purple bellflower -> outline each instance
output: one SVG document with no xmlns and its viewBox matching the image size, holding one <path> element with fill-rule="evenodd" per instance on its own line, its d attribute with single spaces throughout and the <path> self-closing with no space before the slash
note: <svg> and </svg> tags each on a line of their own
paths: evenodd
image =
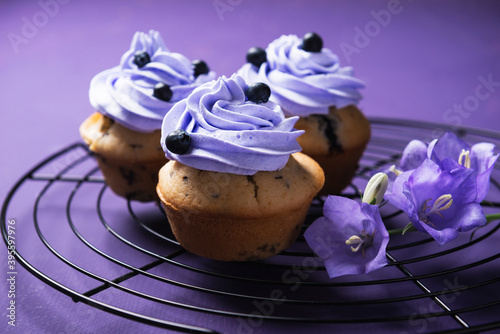
<svg viewBox="0 0 500 334">
<path fill-rule="evenodd" d="M 406 147 L 403 152 L 398 169 L 394 166 L 390 169 L 393 173 L 389 173 L 390 180 L 394 182 L 395 176 L 407 171 L 415 169 L 428 157 L 442 167 L 443 161 L 448 158 L 450 158 L 459 164 L 476 172 L 477 183 L 477 202 L 481 202 L 486 196 L 489 189 L 490 179 L 490 175 L 499 156 L 494 154 L 495 145 L 491 143 L 479 143 L 471 146 L 451 132 L 446 132 L 438 139 L 434 140 L 428 145 L 418 140 L 412 140 Z"/>
<path fill-rule="evenodd" d="M 323 211 L 324 216 L 319 218 L 303 233 L 307 243 L 318 256 L 324 259 L 324 264 L 330 278 L 347 275 L 368 273 L 385 266 L 388 262 L 385 253 L 389 239 L 389 235 L 380 216 L 379 206 L 362 203 L 340 196 L 328 196 L 324 204 Z"/>
<path fill-rule="evenodd" d="M 491 173 L 499 155 L 494 155 L 494 151 L 495 145 L 491 143 L 479 143 L 471 146 L 459 138 L 454 134 L 450 132 L 446 132 L 437 140 L 435 140 L 429 144 L 428 157 L 441 165 L 443 160 L 449 157 L 465 167 L 476 171 L 477 177 L 477 197 L 479 203 L 486 197 L 489 187 Z"/>
<path fill-rule="evenodd" d="M 395 180 L 390 194 L 386 194 L 386 198 L 394 205 L 408 214 L 411 224 L 419 231 L 428 233 L 441 245 L 456 238 L 461 231 L 467 231 L 486 224 L 486 218 L 478 201 L 476 171 L 460 164 L 449 157 L 445 157 L 439 164 L 430 159 L 425 159 L 420 166 L 413 170 L 402 172 Z"/>
</svg>

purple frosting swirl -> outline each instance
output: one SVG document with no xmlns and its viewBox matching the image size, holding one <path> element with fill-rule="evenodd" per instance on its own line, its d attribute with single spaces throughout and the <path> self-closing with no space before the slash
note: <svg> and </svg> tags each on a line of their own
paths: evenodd
<svg viewBox="0 0 500 334">
<path fill-rule="evenodd" d="M 331 105 L 341 108 L 351 104 L 357 104 L 362 97 L 358 90 L 364 86 L 362 81 L 353 77 L 353 67 L 340 67 L 339 58 L 328 49 L 324 48 L 319 52 L 307 52 L 301 48 L 302 40 L 294 35 L 284 35 L 274 41 L 266 48 L 267 60 L 259 68 L 249 63 L 243 65 L 238 72 L 248 83 L 263 82 L 269 85 L 272 91 L 271 100 L 280 105 L 287 115 L 307 116 L 313 114 L 327 114 Z"/>
<path fill-rule="evenodd" d="M 215 78 L 215 73 L 211 72 L 194 77 L 194 71 L 189 60 L 181 54 L 168 51 L 160 35 L 157 31 L 152 30 L 147 33 L 139 32 L 135 33 L 129 50 L 122 56 L 120 65 L 97 74 L 91 81 L 89 93 L 90 103 L 96 110 L 128 128 L 140 132 L 150 132 L 160 129 L 163 118 L 175 103 L 185 98 L 198 86 Z M 154 88 L 157 83 L 163 83 L 169 86 L 172 92 L 172 98 L 167 102 L 153 96 Z M 134 63 L 134 56 L 137 51 L 144 51 L 148 53 L 151 61 L 140 68 Z"/>
<path fill-rule="evenodd" d="M 282 169 L 289 159 L 289 155 L 302 149 L 295 139 L 304 132 L 293 129 L 298 117 L 285 118 L 281 108 L 271 101 L 259 104 L 246 100 L 245 93 L 248 87 L 246 83 L 241 76 L 235 74 L 229 78 L 223 77 L 198 87 L 184 100 L 177 103 L 165 117 L 162 126 L 162 133 L 161 144 L 167 158 L 198 169 L 245 175 L 252 175 L 259 171 L 272 171 Z M 184 129 L 191 138 L 191 144 L 189 150 L 184 154 L 175 154 L 168 150 L 165 143 L 167 135 L 177 129 Z"/>
</svg>

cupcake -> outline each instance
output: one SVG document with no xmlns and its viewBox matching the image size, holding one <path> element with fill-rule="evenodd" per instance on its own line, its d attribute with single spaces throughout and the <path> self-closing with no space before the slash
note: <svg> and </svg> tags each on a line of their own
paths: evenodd
<svg viewBox="0 0 500 334">
<path fill-rule="evenodd" d="M 304 130 L 305 134 L 299 137 L 298 141 L 302 148 L 302 152 L 316 160 L 324 170 L 326 179 L 321 194 L 339 194 L 351 181 L 357 169 L 359 161 L 370 138 L 370 124 L 357 105 L 362 97 L 358 90 L 365 85 L 353 76 L 353 68 L 340 66 L 338 57 L 323 45 L 321 37 L 314 33 L 309 33 L 302 38 L 292 35 L 284 35 L 269 44 L 265 50 L 257 47 L 251 48 L 247 54 L 247 62 L 238 72 L 248 83 L 259 82 L 265 83 L 271 88 L 272 94 L 270 100 L 280 105 L 287 117 L 300 116 L 294 128 Z"/>
<path fill-rule="evenodd" d="M 157 191 L 174 235 L 181 245 L 190 252 L 208 258 L 225 261 L 244 261 L 268 258 L 288 248 L 296 240 L 312 200 L 325 182 L 322 168 L 311 158 L 299 152 L 301 148 L 296 139 L 304 132 L 293 129 L 298 117 L 285 118 L 280 106 L 268 100 L 270 93 L 269 87 L 261 83 L 255 83 L 249 86 L 238 74 L 228 78 L 224 77 L 196 88 L 188 98 L 176 104 L 163 120 L 161 144 L 169 161 L 160 171 Z"/>
<path fill-rule="evenodd" d="M 158 180 L 158 171 L 167 161 L 160 145 L 161 129 L 163 118 L 176 102 L 186 98 L 199 84 L 215 79 L 215 74 L 211 72 L 203 61 L 190 62 L 186 57 L 178 53 L 169 52 L 158 32 L 152 30 L 148 33 L 137 32 L 134 36 L 129 50 L 122 56 L 120 65 L 97 74 L 91 81 L 89 93 L 90 103 L 96 111 L 85 120 L 80 127 L 80 134 L 96 158 L 100 169 L 108 185 L 115 194 L 129 199 L 143 201 L 157 200 L 156 187 Z"/>
</svg>

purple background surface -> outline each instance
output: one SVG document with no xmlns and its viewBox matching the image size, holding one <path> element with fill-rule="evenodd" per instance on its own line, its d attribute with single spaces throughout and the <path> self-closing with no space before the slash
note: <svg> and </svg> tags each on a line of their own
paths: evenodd
<svg viewBox="0 0 500 334">
<path fill-rule="evenodd" d="M 50 154 L 79 139 L 78 126 L 92 111 L 88 101 L 89 82 L 96 73 L 118 64 L 121 56 L 128 48 L 135 31 L 159 30 L 169 50 L 182 53 L 191 59 L 203 58 L 217 74 L 229 76 L 243 64 L 246 52 L 250 46 L 264 46 L 282 34 L 296 34 L 300 36 L 313 30 L 323 37 L 325 46 L 338 54 L 342 65 L 354 65 L 356 76 L 365 81 L 364 98 L 360 105 L 368 117 L 387 117 L 436 122 L 448 125 L 474 127 L 498 131 L 500 118 L 500 5 L 495 1 L 326 1 L 310 0 L 280 1 L 211 1 L 129 1 L 71 1 L 42 0 L 38 1 L 0 1 L 0 125 L 2 168 L 0 179 L 0 199 L 2 203 L 8 191 L 24 172 Z M 115 331 L 150 329 L 70 301 L 19 268 L 20 309 L 18 328 L 8 328 L 9 332 L 28 333 Z M 5 329 L 6 288 L 3 282 L 0 297 L 2 319 L 1 328 Z M 20 206 L 14 214 L 19 221 L 31 213 Z M 216 3 L 227 4 L 223 9 L 216 10 Z M 2 252 L 2 269 L 6 261 L 5 252 Z M 68 325 L 72 316 L 77 326 Z"/>
</svg>

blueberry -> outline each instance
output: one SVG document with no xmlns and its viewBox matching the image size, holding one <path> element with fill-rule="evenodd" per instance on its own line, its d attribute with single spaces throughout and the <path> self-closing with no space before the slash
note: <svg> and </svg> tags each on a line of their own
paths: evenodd
<svg viewBox="0 0 500 334">
<path fill-rule="evenodd" d="M 267 61 L 267 57 L 266 52 L 264 49 L 257 47 L 251 47 L 247 53 L 246 58 L 247 62 L 250 63 L 259 68 L 261 64 Z"/>
<path fill-rule="evenodd" d="M 317 34 L 313 32 L 310 32 L 305 35 L 302 40 L 302 49 L 308 52 L 321 52 L 323 46 L 323 42 L 321 37 Z"/>
<path fill-rule="evenodd" d="M 209 68 L 207 64 L 202 60 L 194 60 L 192 63 L 192 67 L 194 71 L 194 76 L 195 78 L 202 74 L 208 74 L 209 72 Z"/>
<path fill-rule="evenodd" d="M 171 100 L 173 94 L 172 91 L 169 86 L 163 83 L 157 83 L 154 88 L 153 95 L 155 97 L 163 101 L 167 102 Z"/>
<path fill-rule="evenodd" d="M 255 103 L 265 103 L 268 101 L 271 94 L 271 90 L 270 90 L 269 86 L 264 83 L 258 82 L 257 82 L 250 85 L 249 86 L 246 92 L 246 95 L 249 101 L 251 101 Z"/>
<path fill-rule="evenodd" d="M 167 135 L 165 142 L 167 149 L 171 152 L 175 154 L 183 154 L 187 152 L 190 147 L 191 141 L 191 137 L 186 131 L 182 129 L 178 129 L 173 131 Z"/>
<path fill-rule="evenodd" d="M 150 57 L 148 53 L 144 51 L 137 51 L 134 55 L 134 60 L 133 62 L 140 68 L 141 68 L 150 62 Z"/>
</svg>

